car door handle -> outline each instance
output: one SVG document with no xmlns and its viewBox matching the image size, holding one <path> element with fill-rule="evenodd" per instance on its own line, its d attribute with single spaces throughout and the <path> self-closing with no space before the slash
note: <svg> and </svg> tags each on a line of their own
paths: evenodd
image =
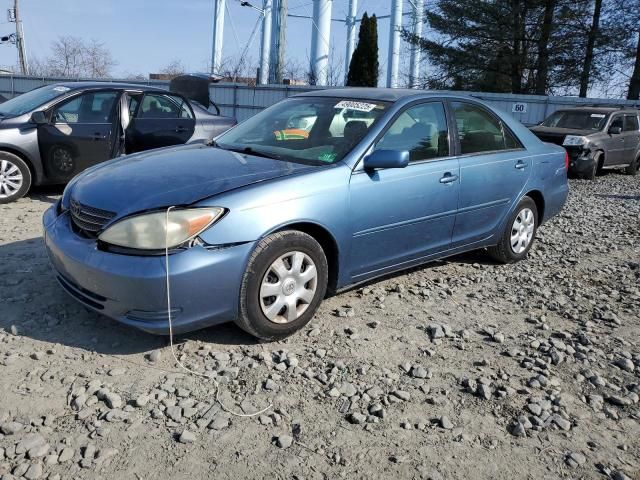
<svg viewBox="0 0 640 480">
<path fill-rule="evenodd" d="M 526 163 L 522 161 L 518 161 L 515 165 L 515 168 L 521 170 L 526 168 L 527 166 L 527 164 Z"/>
<path fill-rule="evenodd" d="M 102 140 L 106 139 L 106 135 L 104 135 L 98 132 L 97 132 L 93 135 L 92 139 L 98 141 L 98 140 Z"/>
<path fill-rule="evenodd" d="M 176 133 L 183 133 L 188 131 L 188 129 L 187 128 L 182 126 L 177 126 L 175 130 Z"/>
<path fill-rule="evenodd" d="M 458 175 L 454 175 L 448 172 L 444 174 L 444 175 L 439 181 L 440 183 L 445 184 L 451 183 L 456 181 L 458 179 Z"/>
</svg>

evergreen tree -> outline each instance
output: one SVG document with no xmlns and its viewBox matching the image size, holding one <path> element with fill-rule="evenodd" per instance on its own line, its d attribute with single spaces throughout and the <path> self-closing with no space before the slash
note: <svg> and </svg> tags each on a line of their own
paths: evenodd
<svg viewBox="0 0 640 480">
<path fill-rule="evenodd" d="M 359 31 L 358 42 L 349 65 L 349 70 L 347 78 L 347 86 L 377 87 L 379 71 L 378 46 L 377 19 L 375 15 L 369 17 L 365 11 L 362 18 Z"/>
</svg>

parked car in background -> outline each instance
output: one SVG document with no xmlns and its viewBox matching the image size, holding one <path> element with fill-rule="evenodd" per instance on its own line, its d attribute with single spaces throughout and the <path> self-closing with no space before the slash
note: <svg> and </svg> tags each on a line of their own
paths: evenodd
<svg viewBox="0 0 640 480">
<path fill-rule="evenodd" d="M 148 86 L 99 82 L 70 82 L 41 87 L 0 104 L 0 203 L 10 202 L 25 195 L 32 185 L 65 183 L 85 168 L 124 154 L 179 144 L 209 141 L 235 124 L 236 120 L 210 112 L 206 106 L 179 93 Z"/>
<path fill-rule="evenodd" d="M 594 107 L 578 107 L 556 111 L 539 125 L 531 128 L 532 132 L 542 140 L 564 146 L 569 154 L 571 172 L 584 178 L 593 179 L 601 169 L 616 168 L 624 168 L 627 174 L 635 175 L 640 167 L 640 112 L 635 109 L 629 109 Z"/>
<path fill-rule="evenodd" d="M 458 253 L 486 247 L 496 260 L 507 263 L 523 260 L 531 249 L 538 226 L 561 211 L 567 196 L 567 153 L 559 146 L 546 144 L 508 115 L 468 97 L 394 89 L 343 89 L 308 92 L 285 100 L 261 112 L 217 138 L 213 144 L 176 147 L 132 155 L 88 169 L 69 183 L 60 201 L 44 214 L 45 245 L 61 286 L 84 305 L 121 322 L 154 333 L 168 334 L 170 317 L 174 332 L 185 332 L 232 320 L 248 332 L 263 339 L 278 339 L 297 331 L 310 321 L 327 291 L 334 292 L 379 276 Z M 282 138 L 277 133 L 294 118 L 314 119 L 307 136 Z M 344 108 L 354 113 L 340 131 L 332 130 L 336 116 L 344 117 Z"/>
</svg>

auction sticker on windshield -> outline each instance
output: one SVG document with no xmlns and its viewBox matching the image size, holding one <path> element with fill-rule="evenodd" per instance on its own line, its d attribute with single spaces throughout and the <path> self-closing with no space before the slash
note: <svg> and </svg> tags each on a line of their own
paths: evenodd
<svg viewBox="0 0 640 480">
<path fill-rule="evenodd" d="M 364 112 L 370 112 L 378 106 L 371 103 L 352 101 L 342 101 L 336 104 L 334 108 L 339 109 L 346 109 Z"/>
</svg>

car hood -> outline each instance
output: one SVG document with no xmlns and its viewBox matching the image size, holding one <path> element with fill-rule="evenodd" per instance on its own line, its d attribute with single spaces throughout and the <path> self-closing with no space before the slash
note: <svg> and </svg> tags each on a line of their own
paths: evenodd
<svg viewBox="0 0 640 480">
<path fill-rule="evenodd" d="M 255 183 L 322 167 L 304 165 L 231 152 L 204 145 L 193 145 L 167 148 L 134 155 L 111 161 L 88 170 L 76 177 L 68 189 L 68 195 L 76 201 L 86 206 L 116 213 L 116 219 L 132 213 L 172 206 L 188 205 L 208 197 Z"/>
<path fill-rule="evenodd" d="M 590 130 L 574 129 L 566 128 L 548 127 L 539 125 L 530 128 L 531 131 L 539 138 L 543 141 L 560 145 L 562 145 L 565 137 L 569 135 L 586 136 L 595 134 L 600 132 Z"/>
</svg>

